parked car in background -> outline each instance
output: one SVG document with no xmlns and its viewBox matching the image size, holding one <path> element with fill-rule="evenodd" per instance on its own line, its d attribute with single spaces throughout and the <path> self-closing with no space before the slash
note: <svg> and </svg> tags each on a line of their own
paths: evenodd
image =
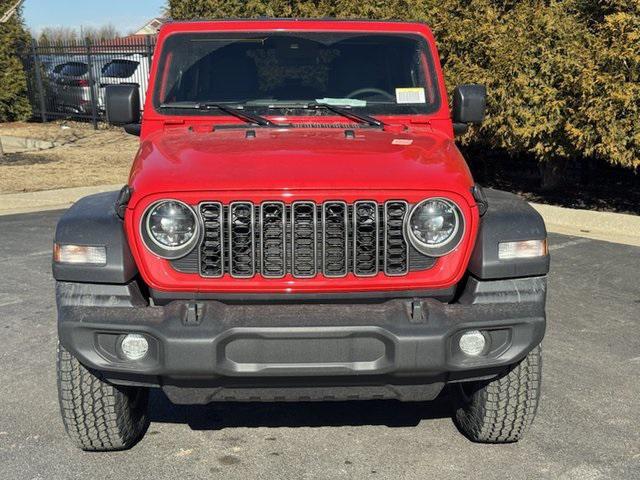
<svg viewBox="0 0 640 480">
<path fill-rule="evenodd" d="M 57 84 L 56 79 L 59 77 L 60 73 L 68 61 L 68 57 L 56 56 L 50 56 L 48 57 L 42 57 L 40 60 L 42 75 L 41 75 L 44 91 L 46 105 L 48 109 L 55 109 L 57 94 Z"/>
<path fill-rule="evenodd" d="M 90 72 L 88 60 L 86 56 L 80 56 L 72 58 L 62 65 L 54 79 L 55 86 L 52 93 L 55 99 L 56 109 L 63 112 L 82 114 L 91 113 L 92 89 L 97 102 L 98 94 L 98 89 L 97 87 L 103 66 L 108 63 L 111 57 L 99 55 L 91 58 L 91 63 L 92 67 Z"/>
<path fill-rule="evenodd" d="M 52 43 L 45 41 L 34 44 L 32 53 L 25 58 L 25 69 L 28 75 L 28 95 L 33 111 L 38 114 L 44 108 L 42 115 L 43 119 L 64 117 L 91 120 L 95 123 L 104 118 L 104 90 L 107 85 L 130 84 L 137 86 L 143 100 L 146 94 L 151 58 L 155 45 L 155 36 L 132 35 L 88 44 L 82 41 Z"/>
<path fill-rule="evenodd" d="M 51 79 L 58 75 L 65 64 L 69 58 L 58 56 L 51 56 L 49 57 L 41 57 L 40 62 L 42 69 L 43 74 L 46 79 Z"/>
<path fill-rule="evenodd" d="M 149 57 L 141 54 L 134 54 L 132 55 L 124 55 L 113 58 L 102 67 L 101 72 L 98 94 L 98 106 L 101 111 L 104 111 L 104 101 L 105 89 L 107 85 L 122 84 L 138 85 L 142 103 L 143 103 L 146 95 L 149 73 Z"/>
</svg>

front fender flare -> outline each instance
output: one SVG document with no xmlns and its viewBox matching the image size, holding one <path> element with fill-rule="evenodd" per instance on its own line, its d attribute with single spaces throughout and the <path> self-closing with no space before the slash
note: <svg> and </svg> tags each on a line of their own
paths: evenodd
<svg viewBox="0 0 640 480">
<path fill-rule="evenodd" d="M 546 275 L 549 270 L 550 260 L 549 255 L 533 258 L 505 260 L 500 260 L 498 256 L 498 245 L 502 242 L 530 240 L 542 240 L 547 238 L 546 228 L 543 220 L 539 213 L 525 201 L 516 195 L 498 190 L 484 189 L 488 205 L 487 211 L 481 218 L 481 222 L 476 243 L 469 262 L 468 271 L 477 278 L 484 279 L 499 279 Z"/>
<path fill-rule="evenodd" d="M 53 275 L 56 280 L 70 282 L 124 284 L 129 282 L 137 275 L 138 270 L 130 250 L 124 229 L 123 221 L 119 218 L 115 209 L 118 192 L 106 192 L 88 196 L 81 199 L 63 214 L 57 225 L 55 235 L 55 243 L 62 245 L 66 244 L 79 245 L 106 246 L 107 260 L 106 265 L 69 264 L 53 263 Z"/>
</svg>

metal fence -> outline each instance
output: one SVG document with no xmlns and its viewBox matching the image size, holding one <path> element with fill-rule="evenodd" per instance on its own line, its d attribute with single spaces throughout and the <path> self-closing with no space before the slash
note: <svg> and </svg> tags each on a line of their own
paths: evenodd
<svg viewBox="0 0 640 480">
<path fill-rule="evenodd" d="M 23 53 L 23 62 L 27 76 L 27 89 L 34 116 L 45 122 L 53 119 L 66 118 L 89 121 L 97 128 L 98 122 L 106 120 L 104 101 L 106 86 L 112 84 L 137 84 L 140 89 L 141 101 L 144 102 L 148 83 L 151 61 L 155 45 L 155 37 L 147 36 L 132 36 L 101 42 L 86 41 L 65 43 L 48 43 L 32 41 L 30 50 Z"/>
</svg>

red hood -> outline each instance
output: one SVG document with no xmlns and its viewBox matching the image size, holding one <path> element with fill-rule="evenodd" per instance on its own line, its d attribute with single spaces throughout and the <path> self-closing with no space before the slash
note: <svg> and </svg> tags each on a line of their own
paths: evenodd
<svg viewBox="0 0 640 480">
<path fill-rule="evenodd" d="M 256 138 L 245 138 L 246 129 L 219 129 L 207 132 L 189 131 L 184 128 L 176 128 L 149 136 L 142 144 L 133 166 L 129 183 L 135 192 L 134 203 L 149 194 L 168 192 L 204 191 L 301 190 L 430 190 L 451 191 L 467 196 L 473 181 L 466 164 L 452 140 L 436 133 L 399 134 L 380 130 L 358 129 L 354 139 L 345 138 L 345 130 L 339 128 L 287 129 L 256 129 Z"/>
</svg>

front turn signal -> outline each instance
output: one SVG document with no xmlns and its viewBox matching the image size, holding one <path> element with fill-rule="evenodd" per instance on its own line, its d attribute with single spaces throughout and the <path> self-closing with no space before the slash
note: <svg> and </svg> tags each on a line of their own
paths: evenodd
<svg viewBox="0 0 640 480">
<path fill-rule="evenodd" d="M 64 245 L 54 243 L 53 259 L 55 263 L 81 264 L 106 265 L 106 246 Z"/>
<path fill-rule="evenodd" d="M 540 240 L 532 240 L 509 242 L 500 242 L 498 248 L 498 259 L 503 260 L 520 259 L 541 257 L 548 254 L 547 238 Z"/>
</svg>

